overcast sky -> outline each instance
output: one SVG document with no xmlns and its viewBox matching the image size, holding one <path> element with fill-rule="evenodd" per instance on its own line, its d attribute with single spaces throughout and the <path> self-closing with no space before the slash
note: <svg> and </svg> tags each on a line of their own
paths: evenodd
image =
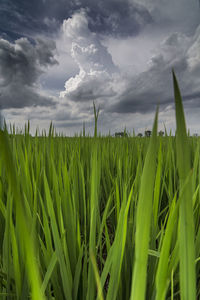
<svg viewBox="0 0 200 300">
<path fill-rule="evenodd" d="M 55 126 L 57 131 L 69 135 L 82 131 L 83 122 L 85 122 L 86 132 L 93 133 L 93 100 L 100 107 L 99 124 L 99 130 L 105 134 L 109 132 L 123 131 L 126 126 L 127 131 L 143 132 L 147 129 L 151 129 L 156 108 L 159 103 L 159 130 L 163 130 L 165 125 L 168 131 L 175 128 L 175 120 L 172 78 L 171 69 L 175 70 L 183 97 L 187 126 L 192 133 L 200 133 L 200 4 L 198 0 L 82 0 L 0 0 L 0 106 L 7 123 L 13 123 L 22 128 L 27 120 L 30 120 L 33 135 L 36 127 L 48 129 L 51 120 Z"/>
</svg>

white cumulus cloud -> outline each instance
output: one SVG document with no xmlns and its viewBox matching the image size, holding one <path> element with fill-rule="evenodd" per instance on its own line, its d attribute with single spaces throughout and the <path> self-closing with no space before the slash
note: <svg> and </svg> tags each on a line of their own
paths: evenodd
<svg viewBox="0 0 200 300">
<path fill-rule="evenodd" d="M 75 13 L 72 17 L 63 22 L 63 29 L 64 33 L 71 42 L 71 55 L 79 68 L 79 74 L 67 80 L 65 84 L 65 90 L 59 94 L 62 98 L 66 97 L 71 100 L 79 102 L 98 99 L 107 96 L 111 96 L 115 95 L 115 80 L 118 75 L 118 68 L 113 64 L 112 57 L 109 53 L 106 47 L 102 45 L 96 34 L 91 32 L 88 27 L 88 22 L 86 14 L 83 10 L 78 13 Z"/>
</svg>

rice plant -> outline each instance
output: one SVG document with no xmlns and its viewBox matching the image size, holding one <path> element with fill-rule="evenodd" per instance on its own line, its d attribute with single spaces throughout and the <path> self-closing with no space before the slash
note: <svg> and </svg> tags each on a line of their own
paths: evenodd
<svg viewBox="0 0 200 300">
<path fill-rule="evenodd" d="M 199 186 L 200 178 L 200 142 L 198 137 L 190 137 L 187 132 L 180 90 L 174 72 L 173 77 L 177 127 L 176 136 L 157 134 L 158 110 L 156 114 L 151 137 L 137 137 L 113 138 L 110 134 L 105 137 L 93 138 L 85 135 L 85 125 L 83 129 L 83 135 L 69 138 L 56 134 L 52 122 L 48 133 L 44 132 L 40 137 L 38 128 L 35 137 L 30 136 L 30 123 L 26 124 L 24 134 L 17 134 L 17 129 L 12 125 L 9 135 L 7 125 L 0 132 L 0 296 L 2 300 L 9 299 L 25 300 L 29 299 L 72 300 L 84 299 L 115 300 L 155 300 L 174 299 L 192 300 L 200 298 L 200 192 Z M 94 105 L 95 126 L 94 137 L 97 137 L 97 123 L 99 112 Z"/>
</svg>

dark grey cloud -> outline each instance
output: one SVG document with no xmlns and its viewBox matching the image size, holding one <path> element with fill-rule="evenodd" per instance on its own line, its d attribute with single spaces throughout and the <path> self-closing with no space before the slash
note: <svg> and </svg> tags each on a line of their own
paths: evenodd
<svg viewBox="0 0 200 300">
<path fill-rule="evenodd" d="M 81 82 L 81 86 L 76 89 L 75 91 L 69 92 L 67 96 L 69 97 L 71 101 L 80 102 L 85 102 L 92 101 L 95 99 L 101 99 L 106 97 L 113 96 L 114 92 L 112 89 L 112 87 L 108 87 L 110 88 L 106 90 L 102 90 L 102 83 L 101 78 L 95 78 L 92 82 L 91 80 L 87 81 L 87 78 L 84 78 L 85 82 Z"/>
<path fill-rule="evenodd" d="M 19 34 L 24 35 L 32 35 L 36 33 L 45 32 L 49 34 L 58 30 L 64 19 L 71 17 L 74 13 L 83 9 L 87 11 L 89 22 L 89 27 L 91 31 L 110 35 L 123 36 L 135 35 L 147 24 L 151 23 L 153 20 L 148 10 L 143 6 L 127 0 L 101 0 L 97 1 L 85 0 L 81 1 L 61 0 L 56 1 L 52 0 L 36 0 L 32 1 L 22 0 L 2 0 L 0 6 L 0 34 L 7 34 L 10 36 Z"/>
<path fill-rule="evenodd" d="M 148 113 L 156 111 L 156 107 L 159 106 L 161 111 L 168 106 L 174 107 L 173 86 L 171 90 L 171 95 L 164 95 L 164 90 L 159 92 L 155 91 L 152 89 L 145 93 L 141 93 L 137 95 L 135 95 L 132 93 L 123 96 L 121 101 L 109 107 L 107 111 L 111 112 L 115 112 L 123 114 L 134 113 L 148 114 Z M 192 109 L 200 108 L 200 90 L 196 94 L 196 92 L 188 94 L 182 94 L 182 98 L 185 108 L 194 108 Z M 172 75 L 170 71 L 169 76 L 172 82 Z M 172 84 L 168 85 L 172 87 Z"/>
<path fill-rule="evenodd" d="M 0 39 L 4 39 L 9 41 L 12 42 L 16 40 L 21 38 L 22 36 L 21 32 L 20 34 L 12 31 L 8 31 L 10 30 L 0 28 Z M 29 38 L 31 42 L 31 40 L 33 39 Z M 26 36 L 24 35 L 23 35 L 24 37 Z"/>
<path fill-rule="evenodd" d="M 7 89 L 3 88 L 0 93 L 0 108 L 2 109 L 15 108 L 23 108 L 29 106 L 55 106 L 55 101 L 52 97 L 44 95 L 38 92 L 33 88 L 26 86 L 23 87 L 16 84 L 11 84 Z"/>
<path fill-rule="evenodd" d="M 41 94 L 38 90 L 37 81 L 43 70 L 49 66 L 56 64 L 56 60 L 54 58 L 54 54 L 55 46 L 54 42 L 47 40 L 37 39 L 34 46 L 27 38 L 21 38 L 12 43 L 4 39 L 0 39 L 0 102 L 1 108 L 21 107 L 39 105 L 53 105 L 54 102 L 52 98 Z"/>
<path fill-rule="evenodd" d="M 120 96 L 120 100 L 113 104 L 108 106 L 106 110 L 109 112 L 114 112 L 122 114 L 133 113 L 139 113 L 146 114 L 155 111 L 157 106 L 159 106 L 161 110 L 165 109 L 169 105 L 173 107 L 174 105 L 174 99 L 172 79 L 172 70 L 168 69 L 165 73 L 161 73 L 153 78 L 157 84 L 147 88 L 145 75 L 148 77 L 148 74 L 143 74 L 143 79 L 144 89 L 143 93 L 137 90 L 128 90 L 121 95 Z M 187 92 L 188 81 L 187 81 L 182 73 L 176 71 L 176 76 L 180 78 L 179 85 L 181 88 L 182 99 L 186 108 L 192 106 L 193 110 L 200 107 L 200 89 L 196 92 L 192 92 L 192 88 L 190 88 L 190 93 Z M 131 83 L 134 87 L 136 81 Z"/>
<path fill-rule="evenodd" d="M 107 110 L 109 112 L 114 112 L 123 114 L 130 113 L 142 113 L 142 114 L 151 112 L 156 110 L 156 106 L 157 106 L 159 102 L 158 99 L 161 99 L 162 95 L 162 93 L 157 93 L 153 91 L 149 91 L 148 94 L 148 99 L 146 93 L 141 94 L 137 95 L 134 95 L 133 92 L 123 96 L 119 102 L 115 104 L 110 106 Z"/>
<path fill-rule="evenodd" d="M 120 1 L 111 0 L 105 1 L 91 2 L 88 8 L 89 24 L 89 28 L 91 31 L 98 32 L 105 34 L 119 36 L 130 36 L 135 35 L 140 32 L 141 29 L 146 25 L 153 22 L 152 18 L 148 10 L 143 6 L 133 2 L 125 0 Z M 87 0 L 85 6 L 87 9 Z"/>
<path fill-rule="evenodd" d="M 149 113 L 156 110 L 155 109 L 158 104 L 162 110 L 169 106 L 173 106 L 174 102 L 174 98 L 172 76 L 172 68 L 174 69 L 179 83 L 183 100 L 185 107 L 193 106 L 193 109 L 200 107 L 200 58 L 199 54 L 200 44 L 200 27 L 198 27 L 194 35 L 190 37 L 180 33 L 171 33 L 162 43 L 158 53 L 153 56 L 151 60 L 151 64 L 147 71 L 146 71 L 136 76 L 121 79 L 126 81 L 126 88 L 121 91 L 118 95 L 118 99 L 116 99 L 108 105 L 107 109 L 109 112 L 126 113 Z"/>
<path fill-rule="evenodd" d="M 40 1 L 40 6 L 41 10 L 37 13 L 37 9 L 39 6 L 39 1 L 26 1 L 16 0 L 18 1 L 12 0 L 2 0 L 0 4 L 0 32 L 2 37 L 2 34 L 8 34 L 9 38 L 15 40 L 18 35 L 21 37 L 31 33 L 38 32 L 45 29 L 40 19 L 40 15 L 42 18 L 42 1 Z"/>
<path fill-rule="evenodd" d="M 166 1 L 164 0 L 140 0 L 140 3 L 146 7 L 149 11 L 153 18 L 155 24 L 159 27 L 163 29 L 168 28 L 168 29 L 173 28 L 181 32 L 184 32 L 190 35 L 194 32 L 196 28 L 199 24 L 200 14 L 200 8 L 198 0 L 175 0 L 177 1 L 171 0 Z"/>
</svg>

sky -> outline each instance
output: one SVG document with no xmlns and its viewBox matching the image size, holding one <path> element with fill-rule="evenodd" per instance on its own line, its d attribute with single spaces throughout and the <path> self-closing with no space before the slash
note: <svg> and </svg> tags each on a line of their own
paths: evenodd
<svg viewBox="0 0 200 300">
<path fill-rule="evenodd" d="M 34 136 L 36 128 L 48 130 L 51 120 L 57 131 L 69 136 L 80 133 L 85 122 L 86 133 L 93 134 L 94 126 L 93 103 L 100 108 L 98 123 L 98 130 L 103 134 L 114 133 L 125 129 L 132 134 L 144 133 L 145 130 L 151 130 L 156 109 L 159 104 L 159 130 L 175 131 L 175 119 L 172 74 L 174 68 L 180 86 L 186 117 L 187 127 L 192 134 L 200 133 L 200 0 L 82 0 L 0 0 L 0 105 L 1 113 L 8 124 L 13 124 L 21 130 L 29 119 L 31 127 L 31 132 Z"/>
</svg>

